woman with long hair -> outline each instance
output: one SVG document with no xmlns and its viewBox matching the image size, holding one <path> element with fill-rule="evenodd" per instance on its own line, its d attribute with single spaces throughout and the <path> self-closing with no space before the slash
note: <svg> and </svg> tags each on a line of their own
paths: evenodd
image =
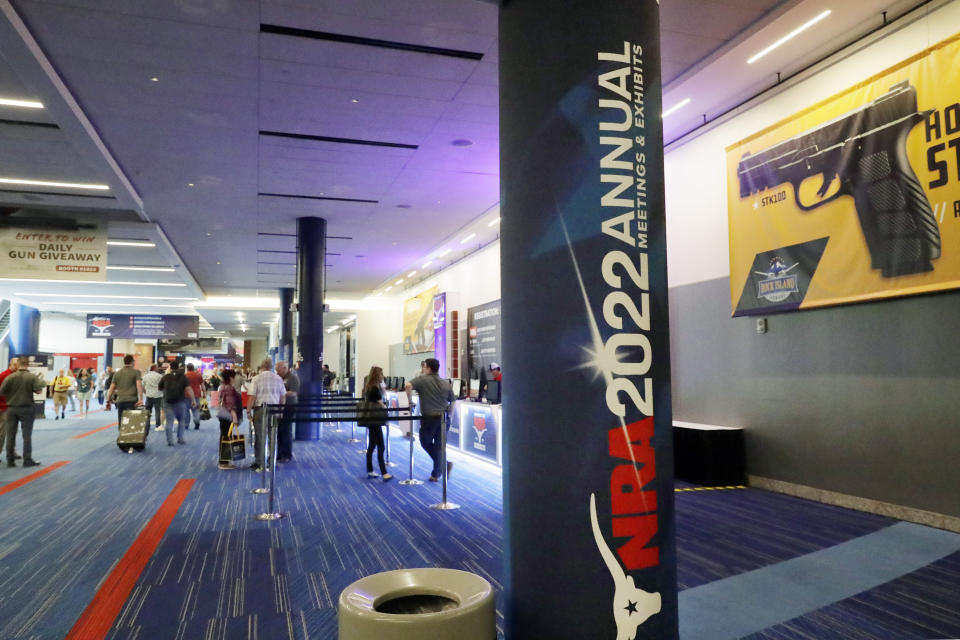
<svg viewBox="0 0 960 640">
<path fill-rule="evenodd" d="M 220 426 L 221 441 L 227 437 L 231 423 L 239 425 L 243 411 L 240 393 L 232 386 L 232 380 L 235 374 L 234 370 L 228 369 L 223 372 L 219 396 L 219 405 L 217 416 Z M 236 469 L 232 461 L 221 457 L 218 463 L 218 468 L 223 470 Z M 221 447 L 221 455 L 224 453 Z"/>
<path fill-rule="evenodd" d="M 369 434 L 369 443 L 366 455 L 367 478 L 381 477 L 384 482 L 391 480 L 393 476 L 387 471 L 384 459 L 384 441 L 383 424 L 373 424 L 367 423 Z M 363 390 L 363 398 L 369 403 L 376 403 L 380 406 L 384 406 L 381 385 L 384 379 L 382 368 L 377 366 L 372 366 L 366 380 Z M 379 477 L 374 471 L 372 463 L 372 455 L 375 448 L 381 473 Z"/>
</svg>

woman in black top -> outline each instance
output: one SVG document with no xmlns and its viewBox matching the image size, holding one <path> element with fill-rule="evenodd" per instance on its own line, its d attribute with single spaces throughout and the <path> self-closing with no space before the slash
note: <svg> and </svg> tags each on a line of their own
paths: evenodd
<svg viewBox="0 0 960 640">
<path fill-rule="evenodd" d="M 391 480 L 393 476 L 387 471 L 384 459 L 384 442 L 383 423 L 379 424 L 368 424 L 369 436 L 369 444 L 366 454 L 366 462 L 368 478 L 382 477 L 385 482 Z M 381 385 L 384 379 L 382 368 L 377 366 L 372 366 L 363 390 L 363 398 L 369 402 L 377 403 L 384 407 Z M 372 456 L 374 449 L 376 449 L 381 475 L 376 474 L 373 469 Z"/>
</svg>

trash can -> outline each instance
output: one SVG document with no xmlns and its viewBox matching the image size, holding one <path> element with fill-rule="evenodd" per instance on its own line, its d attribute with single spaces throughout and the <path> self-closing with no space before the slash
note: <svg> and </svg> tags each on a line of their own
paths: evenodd
<svg viewBox="0 0 960 640">
<path fill-rule="evenodd" d="M 360 579 L 349 586 L 340 594 L 338 609 L 339 640 L 437 640 L 449 638 L 459 640 L 494 640 L 496 636 L 496 619 L 493 589 L 485 579 L 472 573 L 451 569 L 420 568 L 383 572 Z"/>
</svg>

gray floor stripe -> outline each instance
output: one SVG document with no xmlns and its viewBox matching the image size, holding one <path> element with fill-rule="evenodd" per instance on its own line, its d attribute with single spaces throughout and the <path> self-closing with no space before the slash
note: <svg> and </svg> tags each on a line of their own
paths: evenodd
<svg viewBox="0 0 960 640">
<path fill-rule="evenodd" d="M 778 624 L 880 585 L 923 567 L 960 549 L 960 535 L 916 524 L 901 522 L 876 532 L 830 548 L 743 574 L 682 591 L 679 596 L 680 639 L 685 640 L 717 640 L 736 639 Z"/>
</svg>

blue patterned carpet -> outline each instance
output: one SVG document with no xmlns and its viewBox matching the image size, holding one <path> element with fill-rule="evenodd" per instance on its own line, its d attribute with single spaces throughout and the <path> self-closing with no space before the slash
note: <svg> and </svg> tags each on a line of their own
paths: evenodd
<svg viewBox="0 0 960 640">
<path fill-rule="evenodd" d="M 266 510 L 267 498 L 249 493 L 263 477 L 246 470 L 216 470 L 217 428 L 212 420 L 187 433 L 187 445 L 167 447 L 162 433 L 152 433 L 145 453 L 128 455 L 115 448 L 113 427 L 78 440 L 71 437 L 116 420 L 113 412 L 92 414 L 90 418 L 38 421 L 34 438 L 35 456 L 46 465 L 65 459 L 71 463 L 1 497 L 0 537 L 7 543 L 0 548 L 0 639 L 62 639 L 88 604 L 104 579 L 181 477 L 197 481 L 137 583 L 108 636 L 113 639 L 192 638 L 212 639 L 336 638 L 336 601 L 342 588 L 370 573 L 406 567 L 453 567 L 480 574 L 501 591 L 501 484 L 499 474 L 485 465 L 457 456 L 449 498 L 465 508 L 441 513 L 428 507 L 441 498 L 439 485 L 401 486 L 397 481 L 406 477 L 409 443 L 394 433 L 392 440 L 395 481 L 367 480 L 359 445 L 346 442 L 350 433 L 328 433 L 317 443 L 295 443 L 295 462 L 278 467 L 278 509 L 290 516 L 273 524 L 253 520 L 253 514 Z M 692 588 L 800 557 L 890 527 L 892 520 L 750 489 L 678 493 L 676 502 L 680 589 Z M 890 582 L 748 636 L 754 640 L 960 637 L 960 554 L 953 554 Z M 428 476 L 428 457 L 415 445 L 416 478 Z M 34 470 L 0 468 L 0 484 L 11 482 Z M 817 575 L 805 577 L 815 589 Z"/>
</svg>

